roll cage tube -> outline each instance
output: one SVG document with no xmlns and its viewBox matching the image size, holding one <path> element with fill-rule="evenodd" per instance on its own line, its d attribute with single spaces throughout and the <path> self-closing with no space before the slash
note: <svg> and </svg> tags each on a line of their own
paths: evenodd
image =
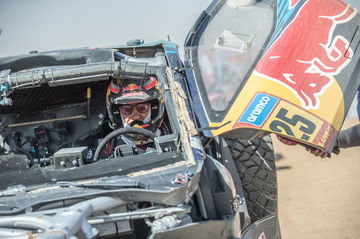
<svg viewBox="0 0 360 239">
<path fill-rule="evenodd" d="M 139 58 L 131 57 L 115 51 L 114 56 L 119 61 L 114 61 L 90 63 L 79 65 L 40 67 L 11 73 L 10 69 L 1 71 L 0 74 L 0 82 L 2 86 L 6 87 L 8 91 L 18 88 L 31 88 L 40 86 L 43 84 L 47 84 L 51 87 L 76 84 L 97 81 L 107 80 L 111 77 L 132 78 L 141 78 L 147 75 L 155 75 L 159 67 L 165 67 L 166 63 L 165 56 L 163 52 L 156 53 L 154 58 Z"/>
</svg>

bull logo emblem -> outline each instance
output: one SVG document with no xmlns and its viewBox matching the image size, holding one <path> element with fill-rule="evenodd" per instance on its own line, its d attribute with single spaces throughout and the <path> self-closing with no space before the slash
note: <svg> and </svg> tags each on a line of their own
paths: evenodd
<svg viewBox="0 0 360 239">
<path fill-rule="evenodd" d="M 126 86 L 123 88 L 123 91 L 130 91 L 141 90 L 141 87 L 135 84 L 130 84 Z"/>
<path fill-rule="evenodd" d="M 280 83 L 290 89 L 302 103 L 302 106 L 308 109 L 315 109 L 319 107 L 320 103 L 318 97 L 323 94 L 333 81 L 333 77 L 341 72 L 351 60 L 354 51 L 349 47 L 350 43 L 346 38 L 340 35 L 334 35 L 335 28 L 339 24 L 345 23 L 351 20 L 357 13 L 356 9 L 352 9 L 348 4 L 338 0 L 328 0 L 325 7 L 317 0 L 288 0 L 287 4 L 288 10 L 297 9 L 296 13 L 292 15 L 293 19 L 285 19 L 292 14 L 279 12 L 279 15 L 284 14 L 283 18 L 289 22 L 285 29 L 277 35 L 272 44 L 261 59 L 255 70 L 255 74 Z"/>
</svg>

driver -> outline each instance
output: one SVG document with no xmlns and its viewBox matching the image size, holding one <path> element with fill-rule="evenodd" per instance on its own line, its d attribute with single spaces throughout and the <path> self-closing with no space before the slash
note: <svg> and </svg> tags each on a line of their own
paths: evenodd
<svg viewBox="0 0 360 239">
<path fill-rule="evenodd" d="M 163 95 L 156 77 L 151 77 L 143 79 L 115 79 L 109 84 L 106 97 L 107 109 L 110 121 L 110 127 L 114 130 L 123 127 L 136 127 L 146 129 L 154 133 L 159 136 L 169 133 L 168 127 L 163 123 L 164 113 L 164 100 Z M 123 142 L 129 145 L 145 145 L 153 142 L 144 136 L 139 134 L 127 134 L 126 136 L 120 135 Z"/>
</svg>

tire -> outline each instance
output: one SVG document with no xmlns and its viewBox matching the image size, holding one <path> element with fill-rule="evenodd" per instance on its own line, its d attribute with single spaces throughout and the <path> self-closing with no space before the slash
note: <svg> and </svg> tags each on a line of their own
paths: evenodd
<svg viewBox="0 0 360 239">
<path fill-rule="evenodd" d="M 248 210 L 251 218 L 251 222 L 254 222 L 266 216 L 274 213 L 277 214 L 277 180 L 274 151 L 272 141 L 269 135 L 261 139 L 256 139 L 248 141 L 227 138 L 226 141 L 230 150 L 242 183 Z"/>
</svg>

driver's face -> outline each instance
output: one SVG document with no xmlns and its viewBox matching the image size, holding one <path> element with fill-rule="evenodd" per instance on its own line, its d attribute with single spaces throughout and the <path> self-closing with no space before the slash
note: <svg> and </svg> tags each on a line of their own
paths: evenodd
<svg viewBox="0 0 360 239">
<path fill-rule="evenodd" d="M 120 113 L 122 118 L 125 122 L 125 123 L 130 124 L 134 121 L 144 121 L 144 120 L 147 116 L 151 108 L 151 104 L 147 102 L 143 102 L 141 103 L 129 104 L 121 105 L 119 108 Z"/>
</svg>

